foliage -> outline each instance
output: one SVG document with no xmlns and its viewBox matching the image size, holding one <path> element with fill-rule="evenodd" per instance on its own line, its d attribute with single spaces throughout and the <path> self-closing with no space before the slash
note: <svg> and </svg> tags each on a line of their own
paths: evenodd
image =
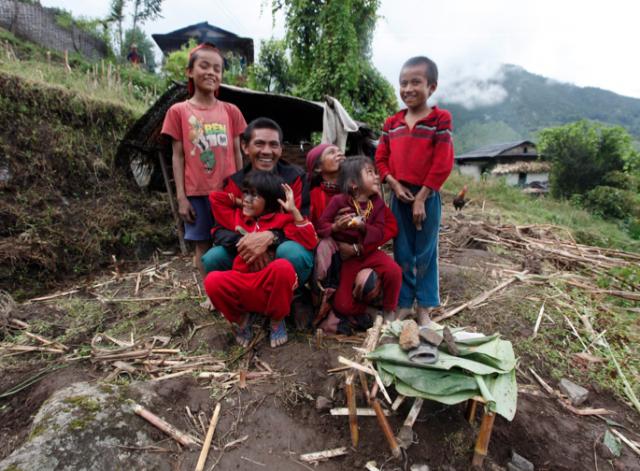
<svg viewBox="0 0 640 471">
<path fill-rule="evenodd" d="M 130 50 L 132 44 L 136 43 L 138 52 L 143 59 L 142 66 L 152 73 L 155 69 L 156 65 L 153 42 L 141 29 L 136 28 L 136 30 L 130 29 L 125 33 L 123 46 L 120 59 L 126 61 L 126 57 Z"/>
<path fill-rule="evenodd" d="M 582 120 L 577 122 L 558 127 L 546 129 L 540 132 L 539 150 L 546 158 L 552 162 L 552 169 L 550 174 L 551 192 L 555 197 L 569 197 L 574 194 L 583 194 L 599 185 L 603 184 L 606 175 L 611 172 L 622 171 L 627 163 L 637 160 L 637 152 L 633 149 L 631 136 L 625 129 L 619 126 L 608 127 L 597 123 Z"/>
<path fill-rule="evenodd" d="M 124 25 L 127 17 L 126 13 L 128 6 L 131 11 L 130 15 L 131 21 L 131 25 L 128 31 L 140 31 L 141 25 L 148 21 L 151 21 L 161 17 L 162 0 L 111 0 L 109 16 L 103 21 L 114 28 L 113 34 L 114 38 L 113 42 L 118 50 L 120 58 L 125 59 L 128 52 L 128 44 L 126 38 Z M 136 38 L 136 42 L 141 40 Z"/>
<path fill-rule="evenodd" d="M 224 66 L 223 82 L 235 86 L 246 86 L 247 82 L 247 72 L 244 60 L 241 56 L 230 51 L 224 52 Z"/>
<path fill-rule="evenodd" d="M 286 19 L 286 43 L 291 54 L 291 69 L 295 84 L 293 93 L 308 99 L 322 100 L 326 94 L 337 98 L 356 119 L 375 119 L 374 126 L 381 126 L 383 117 L 393 113 L 397 106 L 393 89 L 374 68 L 370 61 L 371 52 L 370 45 L 377 18 L 376 13 L 380 0 L 345 0 L 341 1 L 307 0 L 275 0 L 273 4 L 273 12 L 284 10 Z M 372 80 L 366 93 L 362 92 L 363 81 L 367 78 Z M 370 92 L 375 87 L 375 93 Z"/>
<path fill-rule="evenodd" d="M 188 62 L 189 51 L 198 44 L 196 40 L 192 38 L 178 50 L 173 52 L 168 55 L 162 67 L 162 71 L 164 76 L 168 82 L 175 81 L 182 81 L 186 80 L 185 72 Z"/>
<path fill-rule="evenodd" d="M 104 42 L 109 47 L 111 44 L 108 28 L 108 22 L 101 19 L 95 18 L 91 19 L 82 17 L 74 18 L 71 12 L 61 8 L 53 7 L 47 9 L 53 12 L 57 25 L 63 28 L 72 31 L 74 27 L 75 27 Z"/>
<path fill-rule="evenodd" d="M 250 88 L 267 92 L 286 94 L 291 93 L 293 85 L 293 80 L 290 61 L 287 54 L 286 42 L 283 40 L 270 39 L 261 41 L 259 57 L 256 63 L 249 67 L 248 80 L 248 84 Z"/>
<path fill-rule="evenodd" d="M 584 207 L 605 219 L 618 219 L 631 222 L 635 220 L 640 220 L 640 197 L 637 192 L 608 186 L 598 186 L 585 194 L 582 203 Z"/>
</svg>

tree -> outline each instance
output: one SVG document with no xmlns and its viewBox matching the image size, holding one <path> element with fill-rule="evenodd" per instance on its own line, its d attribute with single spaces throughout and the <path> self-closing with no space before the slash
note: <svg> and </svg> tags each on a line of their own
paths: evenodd
<svg viewBox="0 0 640 471">
<path fill-rule="evenodd" d="M 281 93 L 286 94 L 291 92 L 293 84 L 293 78 L 291 72 L 291 65 L 288 57 L 286 44 L 284 40 L 269 39 L 261 41 L 260 51 L 258 61 L 249 68 L 249 86 L 254 89 L 268 92 Z"/>
<path fill-rule="evenodd" d="M 130 31 L 140 31 L 140 26 L 147 21 L 156 19 L 161 17 L 162 0 L 111 0 L 110 11 L 106 21 L 110 23 L 115 23 L 115 40 L 120 56 L 126 56 L 127 46 L 125 37 L 123 37 L 124 29 L 124 23 L 126 19 L 126 15 L 125 11 L 129 3 L 132 9 L 131 15 L 131 26 Z"/>
<path fill-rule="evenodd" d="M 356 119 L 366 119 L 374 126 L 381 126 L 383 117 L 393 113 L 397 107 L 394 90 L 372 65 L 370 45 L 377 18 L 376 12 L 379 6 L 379 0 L 273 0 L 273 12 L 284 10 L 286 20 L 286 42 L 291 54 L 291 69 L 295 85 L 292 89 L 294 94 L 313 100 L 322 100 L 326 94 L 336 97 Z"/>
<path fill-rule="evenodd" d="M 545 129 L 540 132 L 539 148 L 544 157 L 552 162 L 552 169 L 550 174 L 551 194 L 556 197 L 570 197 L 575 194 L 581 195 L 605 183 L 608 174 L 635 166 L 639 158 L 638 153 L 632 146 L 632 139 L 628 132 L 620 126 L 607 126 L 585 120 L 558 127 Z"/>
</svg>

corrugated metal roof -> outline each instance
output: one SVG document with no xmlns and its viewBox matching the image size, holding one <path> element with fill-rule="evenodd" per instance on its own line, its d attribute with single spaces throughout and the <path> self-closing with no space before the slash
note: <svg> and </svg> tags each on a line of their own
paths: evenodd
<svg viewBox="0 0 640 471">
<path fill-rule="evenodd" d="M 456 160 L 474 159 L 483 158 L 494 158 L 507 151 L 514 148 L 525 144 L 533 146 L 535 149 L 535 143 L 528 140 L 523 140 L 519 141 L 516 141 L 504 143 L 494 144 L 487 146 L 462 154 L 455 156 Z"/>
</svg>

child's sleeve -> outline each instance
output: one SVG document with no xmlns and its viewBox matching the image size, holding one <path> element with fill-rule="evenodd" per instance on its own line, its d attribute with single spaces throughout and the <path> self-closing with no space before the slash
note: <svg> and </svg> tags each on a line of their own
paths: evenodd
<svg viewBox="0 0 640 471">
<path fill-rule="evenodd" d="M 384 182 L 385 178 L 391 173 L 389 167 L 389 159 L 390 153 L 389 136 L 388 132 L 390 127 L 389 123 L 391 119 L 387 119 L 383 126 L 382 133 L 377 146 L 375 158 L 375 163 L 382 182 Z"/>
<path fill-rule="evenodd" d="M 238 136 L 243 133 L 247 125 L 246 121 L 242 113 L 238 107 L 232 104 L 228 108 L 228 112 L 232 126 L 233 134 L 234 138 Z"/>
<path fill-rule="evenodd" d="M 362 243 L 363 246 L 378 246 L 382 244 L 384 236 L 385 224 L 385 214 L 384 209 L 386 206 L 380 197 L 375 199 L 373 211 L 365 223 L 364 237 Z"/>
<path fill-rule="evenodd" d="M 161 130 L 161 134 L 166 135 L 172 138 L 173 140 L 182 141 L 182 134 L 181 117 L 179 109 L 175 106 L 170 107 L 165 116 Z"/>
<path fill-rule="evenodd" d="M 383 245 L 393 238 L 397 236 L 398 232 L 398 228 L 396 219 L 389 207 L 388 208 L 385 203 L 384 212 L 384 223 L 383 234 L 381 242 L 377 244 L 367 245 L 363 244 L 363 248 L 365 255 L 378 249 L 379 246 Z"/>
<path fill-rule="evenodd" d="M 423 185 L 428 187 L 438 192 L 451 173 L 454 163 L 454 152 L 452 134 L 452 118 L 450 112 L 446 110 L 441 110 L 441 115 L 438 121 L 434 138 L 434 148 L 433 163 L 423 183 Z"/>
<path fill-rule="evenodd" d="M 215 192 L 211 192 L 209 198 L 211 205 L 212 211 L 216 224 L 230 230 L 235 231 L 236 221 L 237 220 L 236 216 L 240 210 L 236 208 L 234 203 L 235 197 L 232 193 L 228 193 L 223 191 L 219 191 Z"/>
<path fill-rule="evenodd" d="M 313 250 L 318 243 L 318 238 L 316 232 L 312 223 L 306 219 L 303 223 L 298 224 L 293 222 L 284 226 L 284 233 L 286 238 L 299 243 L 308 250 Z"/>
<path fill-rule="evenodd" d="M 332 198 L 322 214 L 318 222 L 316 230 L 319 237 L 324 238 L 330 237 L 332 234 L 332 227 L 337 213 L 341 206 L 341 198 L 337 195 Z"/>
</svg>

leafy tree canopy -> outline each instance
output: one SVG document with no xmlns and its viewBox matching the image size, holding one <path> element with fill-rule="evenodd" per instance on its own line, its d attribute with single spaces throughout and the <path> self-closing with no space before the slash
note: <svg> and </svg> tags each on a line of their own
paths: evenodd
<svg viewBox="0 0 640 471">
<path fill-rule="evenodd" d="M 590 190 L 607 182 L 607 176 L 613 172 L 628 171 L 639 168 L 640 154 L 633 148 L 631 135 L 621 126 L 607 126 L 585 120 L 577 122 L 558 127 L 546 129 L 540 132 L 539 149 L 544 156 L 552 162 L 552 168 L 550 176 L 551 192 L 555 197 L 570 197 L 575 194 L 582 195 Z"/>
<path fill-rule="evenodd" d="M 143 59 L 141 66 L 150 71 L 155 71 L 156 63 L 154 52 L 154 48 L 152 40 L 141 29 L 137 28 L 135 30 L 131 29 L 127 31 L 124 36 L 124 42 L 121 54 L 121 58 L 125 60 L 132 44 L 136 44 L 138 53 Z"/>
<path fill-rule="evenodd" d="M 286 44 L 285 40 L 270 39 L 261 41 L 260 50 L 258 61 L 249 68 L 249 86 L 254 89 L 277 93 L 288 94 L 292 92 L 293 83 L 293 79 L 290 62 L 288 57 Z"/>
</svg>

